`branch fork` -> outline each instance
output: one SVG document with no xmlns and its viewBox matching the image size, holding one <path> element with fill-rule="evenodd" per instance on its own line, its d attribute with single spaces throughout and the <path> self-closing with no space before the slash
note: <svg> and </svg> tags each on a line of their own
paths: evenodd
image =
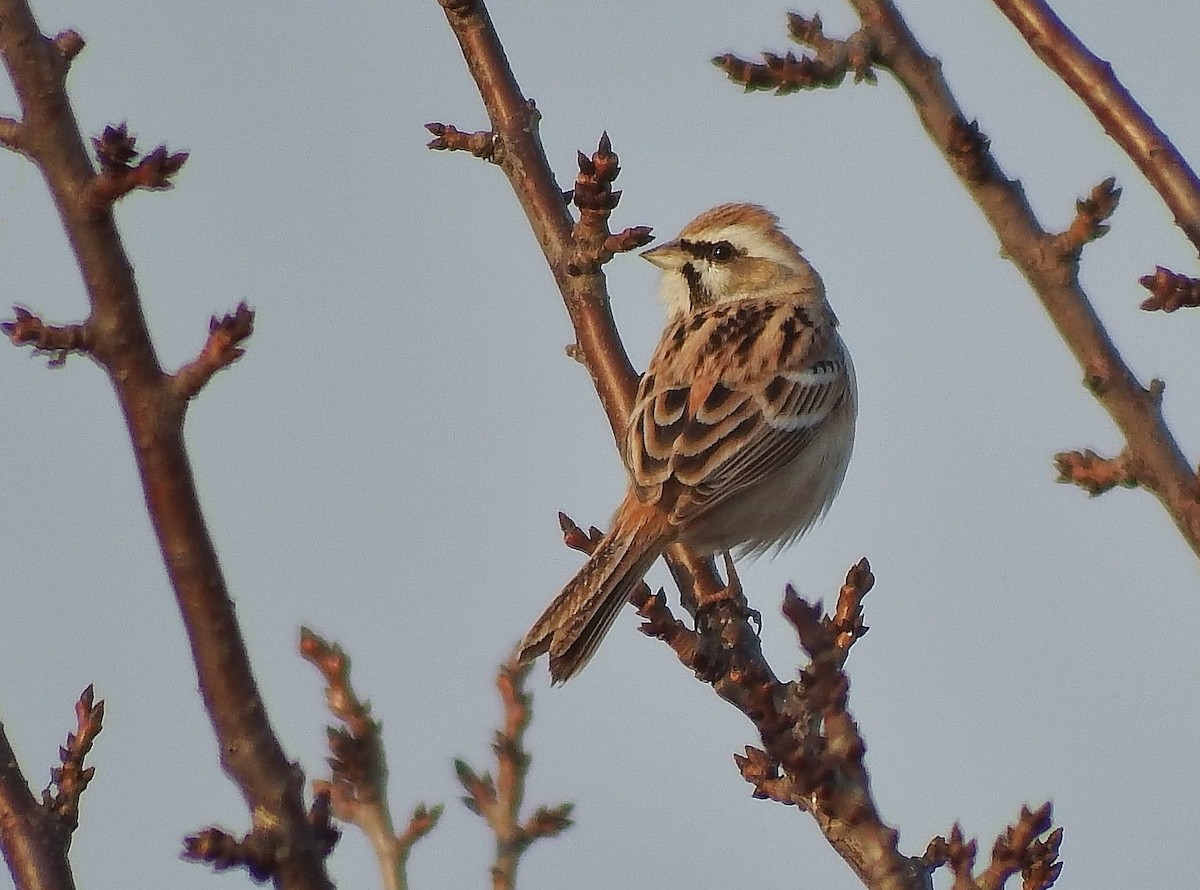
<svg viewBox="0 0 1200 890">
<path fill-rule="evenodd" d="M 652 240 L 651 228 L 643 226 L 628 228 L 616 234 L 609 232 L 608 221 L 622 194 L 611 187 L 620 171 L 618 156 L 613 152 L 610 138 L 605 131 L 599 141 L 597 151 L 590 156 L 578 151 L 577 158 L 579 170 L 572 193 L 572 202 L 580 210 L 579 218 L 572 230 L 573 251 L 566 267 L 568 274 L 577 276 L 597 273 L 617 253 L 631 251 L 646 245 Z"/>
<path fill-rule="evenodd" d="M 190 156 L 187 152 L 170 153 L 165 145 L 160 145 L 135 163 L 139 153 L 135 148 L 136 138 L 128 132 L 125 122 L 115 126 L 107 126 L 101 135 L 93 138 L 93 144 L 101 171 L 88 183 L 86 201 L 97 210 L 109 208 L 118 200 L 136 189 L 164 190 L 173 187 L 173 178 Z"/>
</svg>

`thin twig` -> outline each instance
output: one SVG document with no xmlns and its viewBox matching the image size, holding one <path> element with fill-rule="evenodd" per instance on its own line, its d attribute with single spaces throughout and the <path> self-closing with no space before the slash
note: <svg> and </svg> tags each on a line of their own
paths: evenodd
<svg viewBox="0 0 1200 890">
<path fill-rule="evenodd" d="M 376 854 L 384 887 L 388 890 L 404 890 L 408 887 L 406 870 L 408 858 L 415 843 L 434 829 L 443 811 L 441 804 L 431 808 L 422 803 L 416 806 L 403 833 L 396 835 L 387 794 L 388 770 L 379 721 L 370 716 L 370 704 L 359 699 L 350 682 L 350 660 L 339 646 L 332 645 L 307 628 L 301 628 L 300 648 L 301 655 L 320 671 L 326 682 L 326 700 L 329 711 L 343 726 L 327 728 L 330 756 L 331 779 L 314 781 L 315 793 L 329 800 L 333 815 L 356 826 L 366 835 Z"/>
<path fill-rule="evenodd" d="M 497 760 L 497 775 L 494 781 L 489 773 L 479 773 L 462 759 L 455 759 L 456 774 L 467 795 L 463 800 L 468 809 L 485 819 L 495 838 L 495 855 L 491 871 L 493 890 L 515 890 L 517 866 L 523 854 L 538 839 L 557 836 L 570 827 L 573 805 L 569 803 L 549 807 L 540 805 L 525 821 L 520 818 L 530 757 L 523 747 L 524 734 L 531 717 L 531 697 L 523 687 L 531 666 L 507 663 L 500 666 L 496 682 L 504 707 L 504 725 L 496 733 L 492 748 Z"/>
</svg>

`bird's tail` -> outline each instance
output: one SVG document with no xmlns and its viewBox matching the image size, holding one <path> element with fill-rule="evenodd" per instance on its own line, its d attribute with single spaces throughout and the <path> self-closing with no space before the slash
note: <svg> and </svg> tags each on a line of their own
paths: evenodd
<svg viewBox="0 0 1200 890">
<path fill-rule="evenodd" d="M 589 559 L 538 619 L 520 644 L 519 659 L 526 663 L 544 652 L 549 652 L 551 677 L 554 683 L 563 683 L 579 672 L 591 658 L 634 588 L 670 541 L 668 522 L 660 511 L 643 505 L 631 494 L 619 512 L 613 529 L 602 539 Z"/>
</svg>

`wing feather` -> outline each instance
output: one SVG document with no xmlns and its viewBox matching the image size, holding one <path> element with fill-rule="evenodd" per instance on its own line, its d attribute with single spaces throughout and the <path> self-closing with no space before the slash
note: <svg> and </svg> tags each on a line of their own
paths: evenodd
<svg viewBox="0 0 1200 890">
<path fill-rule="evenodd" d="M 642 499 L 652 503 L 669 496 L 673 522 L 689 520 L 765 479 L 799 455 L 813 439 L 824 420 L 850 395 L 850 374 L 842 343 L 832 326 L 816 326 L 803 308 L 790 303 L 721 304 L 675 322 L 686 338 L 668 330 L 642 382 L 626 439 L 632 477 Z"/>
</svg>

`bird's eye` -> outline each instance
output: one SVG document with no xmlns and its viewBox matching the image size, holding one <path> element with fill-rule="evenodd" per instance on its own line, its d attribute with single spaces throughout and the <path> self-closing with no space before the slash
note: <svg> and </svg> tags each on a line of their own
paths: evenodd
<svg viewBox="0 0 1200 890">
<path fill-rule="evenodd" d="M 710 253 L 711 259 L 715 262 L 721 263 L 731 261 L 734 257 L 736 252 L 732 244 L 727 241 L 721 241 L 712 245 Z"/>
</svg>

